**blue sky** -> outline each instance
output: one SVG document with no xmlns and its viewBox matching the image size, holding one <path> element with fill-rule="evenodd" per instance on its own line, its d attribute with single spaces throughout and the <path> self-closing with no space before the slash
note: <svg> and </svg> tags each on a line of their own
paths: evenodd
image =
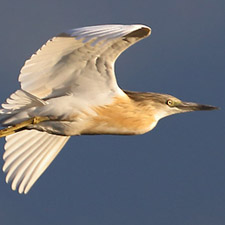
<svg viewBox="0 0 225 225">
<path fill-rule="evenodd" d="M 4 172 L 0 176 L 0 188 L 1 192 L 0 211 L 1 224 L 34 225 L 46 224 L 113 225 L 117 224 L 130 225 L 142 224 L 167 225 L 210 225 L 225 224 L 225 123 L 224 119 L 225 77 L 225 40 L 225 2 L 221 0 L 186 0 L 102 1 L 81 0 L 71 1 L 34 1 L 23 0 L 19 1 L 2 1 L 0 11 L 0 25 L 1 29 L 0 44 L 0 93 L 2 102 L 19 87 L 17 78 L 24 61 L 51 37 L 67 29 L 97 24 L 118 23 L 126 24 L 141 23 L 148 25 L 153 29 L 150 37 L 133 46 L 121 55 L 116 64 L 116 72 L 120 87 L 128 90 L 147 91 L 171 94 L 185 101 L 192 101 L 219 106 L 221 109 L 217 111 L 191 113 L 176 115 L 161 120 L 154 130 L 144 135 L 127 137 L 121 136 L 91 136 L 73 137 L 27 195 L 20 195 L 12 191 L 5 181 Z M 1 139 L 1 148 L 3 153 L 4 139 Z M 4 165 L 2 159 L 0 165 Z"/>
</svg>

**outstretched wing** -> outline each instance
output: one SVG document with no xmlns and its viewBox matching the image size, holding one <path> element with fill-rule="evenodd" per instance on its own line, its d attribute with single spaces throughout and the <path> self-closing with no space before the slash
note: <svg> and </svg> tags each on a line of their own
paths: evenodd
<svg viewBox="0 0 225 225">
<path fill-rule="evenodd" d="M 20 73 L 19 80 L 21 83 L 21 88 L 30 93 L 40 98 L 49 98 L 72 93 L 78 96 L 90 96 L 105 95 L 107 96 L 113 93 L 115 95 L 123 93 L 117 84 L 114 72 L 114 63 L 117 57 L 128 47 L 150 34 L 151 29 L 144 25 L 102 25 L 100 26 L 93 26 L 74 29 L 70 30 L 55 37 L 50 40 L 29 59 L 25 63 Z"/>
<path fill-rule="evenodd" d="M 3 158 L 5 162 L 3 167 L 3 171 L 7 173 L 6 182 L 12 181 L 11 187 L 14 190 L 18 189 L 18 193 L 27 193 L 36 181 L 47 168 L 49 165 L 55 158 L 66 143 L 70 137 L 54 135 L 34 130 L 24 130 L 6 137 L 5 152 Z"/>
</svg>

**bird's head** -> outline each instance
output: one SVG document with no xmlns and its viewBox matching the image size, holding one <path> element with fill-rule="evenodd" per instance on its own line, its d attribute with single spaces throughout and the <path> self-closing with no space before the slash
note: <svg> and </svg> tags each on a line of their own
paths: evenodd
<svg viewBox="0 0 225 225">
<path fill-rule="evenodd" d="M 190 102 L 186 102 L 182 101 L 179 99 L 170 95 L 164 94 L 155 93 L 151 93 L 131 92 L 126 92 L 126 94 L 138 104 L 144 106 L 150 114 L 153 114 L 156 120 L 157 121 L 162 118 L 171 115 L 179 113 L 189 112 L 193 111 L 212 110 L 218 109 L 217 107 Z"/>
<path fill-rule="evenodd" d="M 158 120 L 164 117 L 175 114 L 180 113 L 195 111 L 212 110 L 218 109 L 219 108 L 210 105 L 206 105 L 190 102 L 181 101 L 181 100 L 177 98 L 170 95 L 164 94 L 158 94 L 150 93 L 148 94 L 153 94 L 151 98 L 149 98 L 149 104 L 152 105 L 155 110 L 155 116 L 157 120 Z"/>
</svg>

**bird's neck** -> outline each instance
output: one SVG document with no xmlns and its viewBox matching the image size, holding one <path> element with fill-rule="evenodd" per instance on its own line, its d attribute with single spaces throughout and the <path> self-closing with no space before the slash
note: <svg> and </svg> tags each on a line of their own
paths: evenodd
<svg viewBox="0 0 225 225">
<path fill-rule="evenodd" d="M 90 134 L 116 134 L 129 135 L 142 134 L 147 132 L 154 128 L 158 121 L 155 119 L 153 111 L 148 108 L 147 105 L 143 104 L 142 105 L 140 101 L 136 101 L 128 95 L 123 96 L 115 98 L 112 104 L 104 106 L 96 107 L 94 109 L 96 116 L 92 117 L 90 124 L 89 129 L 83 133 Z"/>
</svg>

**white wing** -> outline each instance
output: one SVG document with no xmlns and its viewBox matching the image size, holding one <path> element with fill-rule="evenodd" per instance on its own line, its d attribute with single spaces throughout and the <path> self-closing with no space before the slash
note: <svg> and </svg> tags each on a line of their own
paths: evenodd
<svg viewBox="0 0 225 225">
<path fill-rule="evenodd" d="M 117 85 L 116 79 L 114 73 L 114 63 L 116 59 L 126 48 L 150 34 L 151 29 L 144 25 L 101 25 L 69 30 L 70 31 L 61 34 L 51 39 L 28 60 L 26 61 L 19 77 L 22 89 L 40 98 L 49 98 L 72 93 L 79 96 L 93 97 L 98 95 L 109 95 L 111 92 L 115 94 L 124 94 Z"/>
<path fill-rule="evenodd" d="M 36 181 L 46 169 L 49 165 L 55 158 L 60 151 L 68 140 L 70 137 L 53 135 L 44 132 L 40 132 L 35 130 L 24 130 L 6 137 L 5 152 L 3 158 L 5 161 L 3 168 L 3 171 L 7 173 L 6 182 L 12 181 L 11 189 L 15 190 L 18 188 L 18 193 L 27 193 Z"/>
</svg>

